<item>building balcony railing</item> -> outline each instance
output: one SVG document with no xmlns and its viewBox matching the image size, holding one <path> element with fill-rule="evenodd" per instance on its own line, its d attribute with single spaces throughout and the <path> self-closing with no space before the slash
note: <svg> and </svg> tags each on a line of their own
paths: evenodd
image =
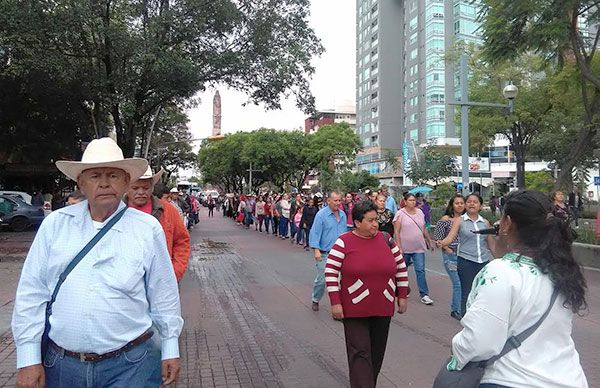
<svg viewBox="0 0 600 388">
<path fill-rule="evenodd" d="M 442 30 L 431 30 L 426 33 L 426 37 L 437 36 L 444 36 L 444 31 Z"/>
</svg>

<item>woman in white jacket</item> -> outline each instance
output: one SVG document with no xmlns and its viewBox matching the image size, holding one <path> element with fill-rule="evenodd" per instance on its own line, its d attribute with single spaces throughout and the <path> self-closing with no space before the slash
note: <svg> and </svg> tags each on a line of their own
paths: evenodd
<svg viewBox="0 0 600 388">
<path fill-rule="evenodd" d="M 467 312 L 461 322 L 463 330 L 454 337 L 452 343 L 453 356 L 447 368 L 451 370 L 459 370 L 471 361 L 486 360 L 500 353 L 509 336 L 517 335 L 537 322 L 549 306 L 554 287 L 558 290 L 559 295 L 549 314 L 536 331 L 517 348 L 512 350 L 492 364 L 487 366 L 480 388 L 523 387 L 588 387 L 571 335 L 573 314 L 587 309 L 585 298 L 586 283 L 580 267 L 573 257 L 571 248 L 572 236 L 566 224 L 552 214 L 552 205 L 546 195 L 533 191 L 517 191 L 507 197 L 500 225 L 499 237 L 496 248 L 503 248 L 502 258 L 491 261 L 476 277 L 467 304 Z"/>
</svg>

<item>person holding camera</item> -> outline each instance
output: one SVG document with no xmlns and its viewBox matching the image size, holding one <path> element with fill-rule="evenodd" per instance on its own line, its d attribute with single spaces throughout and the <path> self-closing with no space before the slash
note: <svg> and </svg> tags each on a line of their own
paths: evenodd
<svg viewBox="0 0 600 388">
<path fill-rule="evenodd" d="M 454 241 L 457 236 L 459 243 L 457 249 L 457 270 L 461 286 L 461 312 L 464 317 L 467 307 L 467 299 L 471 290 L 473 281 L 478 272 L 490 262 L 493 258 L 492 252 L 495 243 L 492 235 L 487 235 L 476 233 L 481 230 L 491 228 L 489 221 L 484 218 L 479 214 L 484 200 L 477 194 L 473 193 L 466 197 L 466 213 L 459 217 L 453 217 L 452 227 L 445 239 L 436 241 L 439 247 L 448 246 Z"/>
<path fill-rule="evenodd" d="M 546 195 L 536 191 L 515 191 L 507 197 L 503 215 L 499 225 L 498 247 L 504 252 L 497 251 L 502 257 L 491 262 L 476 275 L 473 289 L 468 299 L 468 309 L 461 322 L 464 329 L 452 339 L 452 357 L 447 367 L 449 371 L 462 370 L 469 362 L 487 360 L 502 353 L 500 358 L 487 364 L 479 388 L 534 387 L 573 387 L 582 388 L 588 386 L 571 334 L 573 314 L 579 314 L 587 308 L 585 297 L 586 283 L 583 274 L 572 253 L 572 235 L 567 224 L 552 214 L 552 204 Z M 503 349 L 510 337 L 521 336 L 525 333 L 529 334 L 504 354 Z"/>
</svg>

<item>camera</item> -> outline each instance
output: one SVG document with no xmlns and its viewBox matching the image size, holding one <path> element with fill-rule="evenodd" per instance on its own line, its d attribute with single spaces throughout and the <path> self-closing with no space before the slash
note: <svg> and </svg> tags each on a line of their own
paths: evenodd
<svg viewBox="0 0 600 388">
<path fill-rule="evenodd" d="M 496 224 L 491 228 L 484 229 L 478 230 L 471 230 L 472 233 L 476 234 L 487 235 L 491 235 L 498 236 L 499 232 L 499 226 L 500 225 Z"/>
</svg>

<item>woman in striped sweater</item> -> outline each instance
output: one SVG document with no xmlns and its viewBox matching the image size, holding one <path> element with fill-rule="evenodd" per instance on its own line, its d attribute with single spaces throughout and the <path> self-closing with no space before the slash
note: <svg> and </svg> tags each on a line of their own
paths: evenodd
<svg viewBox="0 0 600 388">
<path fill-rule="evenodd" d="M 361 201 L 352 209 L 352 217 L 355 229 L 340 236 L 329 252 L 325 272 L 327 289 L 331 303 L 332 317 L 337 320 L 343 320 L 347 349 L 351 387 L 375 387 L 377 379 L 384 357 L 391 318 L 394 314 L 396 299 L 399 313 L 405 313 L 407 306 L 408 275 L 402 254 L 390 235 L 378 231 L 377 208 L 372 201 Z"/>
</svg>

